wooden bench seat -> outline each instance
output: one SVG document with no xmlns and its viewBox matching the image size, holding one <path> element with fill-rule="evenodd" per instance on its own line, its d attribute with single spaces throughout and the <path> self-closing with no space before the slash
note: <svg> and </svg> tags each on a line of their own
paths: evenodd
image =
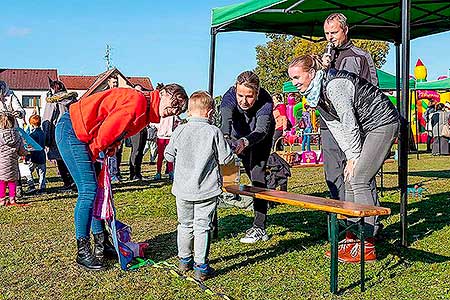
<svg viewBox="0 0 450 300">
<path fill-rule="evenodd" d="M 339 214 L 351 217 L 355 217 L 359 218 L 372 216 L 389 215 L 391 212 L 389 208 L 380 207 L 360 204 L 336 200 L 313 196 L 280 191 L 261 188 L 244 185 L 228 185 L 223 188 L 230 193 L 243 195 L 274 202 L 283 203 L 304 208 Z"/>
<path fill-rule="evenodd" d="M 358 227 L 358 234 L 361 244 L 361 253 L 364 253 L 364 242 L 365 238 L 364 229 L 364 217 L 390 215 L 391 211 L 389 208 L 366 205 L 336 200 L 313 196 L 254 187 L 245 185 L 241 185 L 226 183 L 223 188 L 227 192 L 235 194 L 250 196 L 259 199 L 291 205 L 314 210 L 326 212 L 328 215 L 328 235 L 331 247 L 330 276 L 330 291 L 335 295 L 338 290 L 338 250 L 339 232 L 338 219 L 355 218 L 359 218 Z M 361 291 L 364 291 L 365 277 L 365 269 L 364 254 L 360 262 L 361 282 Z"/>
</svg>

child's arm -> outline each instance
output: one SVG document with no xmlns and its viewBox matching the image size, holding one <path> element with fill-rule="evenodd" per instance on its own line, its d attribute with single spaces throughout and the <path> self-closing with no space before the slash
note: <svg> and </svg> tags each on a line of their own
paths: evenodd
<svg viewBox="0 0 450 300">
<path fill-rule="evenodd" d="M 174 146 L 174 144 L 179 135 L 180 130 L 180 127 L 177 127 L 173 133 L 170 139 L 169 143 L 166 147 L 164 151 L 164 155 L 165 159 L 169 162 L 174 162 L 176 154 L 175 144 Z"/>
<path fill-rule="evenodd" d="M 233 157 L 233 152 L 230 146 L 226 141 L 223 134 L 220 130 L 216 130 L 216 134 L 215 136 L 218 154 L 218 160 L 220 165 L 225 165 L 229 163 L 233 160 L 234 156 Z"/>
</svg>

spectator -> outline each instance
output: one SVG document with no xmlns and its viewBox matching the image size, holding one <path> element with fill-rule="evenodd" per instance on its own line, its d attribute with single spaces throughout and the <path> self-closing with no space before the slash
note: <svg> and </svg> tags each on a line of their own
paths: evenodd
<svg viewBox="0 0 450 300">
<path fill-rule="evenodd" d="M 28 158 L 29 162 L 30 170 L 30 175 L 27 177 L 28 191 L 30 193 L 36 192 L 33 177 L 33 173 L 35 169 L 38 174 L 39 180 L 39 188 L 37 192 L 41 193 L 45 191 L 46 185 L 46 158 L 44 149 L 45 145 L 45 137 L 44 133 L 41 128 L 41 117 L 38 115 L 32 115 L 29 120 L 30 132 L 30 137 L 38 144 L 43 148 L 41 151 L 32 151 Z"/>
</svg>

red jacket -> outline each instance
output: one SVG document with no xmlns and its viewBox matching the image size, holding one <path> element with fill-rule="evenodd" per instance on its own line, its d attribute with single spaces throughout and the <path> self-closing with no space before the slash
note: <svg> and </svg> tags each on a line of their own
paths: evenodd
<svg viewBox="0 0 450 300">
<path fill-rule="evenodd" d="M 151 97 L 146 97 L 140 92 L 136 90 L 128 88 L 115 88 L 109 90 L 97 93 L 87 97 L 71 105 L 69 111 L 74 131 L 79 140 L 88 144 L 93 160 L 97 158 L 100 152 L 105 150 L 116 142 L 134 135 L 143 129 L 152 120 L 159 116 L 157 112 L 153 109 L 159 106 L 159 91 L 151 92 Z M 158 106 L 157 104 L 150 102 L 158 102 Z"/>
</svg>

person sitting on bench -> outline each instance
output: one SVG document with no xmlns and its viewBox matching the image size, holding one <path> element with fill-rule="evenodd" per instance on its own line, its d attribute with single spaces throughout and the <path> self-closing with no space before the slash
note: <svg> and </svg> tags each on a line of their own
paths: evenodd
<svg viewBox="0 0 450 300">
<path fill-rule="evenodd" d="M 387 96 L 382 93 L 380 89 L 357 75 L 346 71 L 333 69 L 323 70 L 320 58 L 310 55 L 306 55 L 293 59 L 288 68 L 288 72 L 293 84 L 307 100 L 310 106 L 318 108 L 331 133 L 346 156 L 346 165 L 344 171 L 346 187 L 345 201 L 371 205 L 377 205 L 376 200 L 371 192 L 370 182 L 382 165 L 392 145 L 398 134 L 399 122 L 399 113 Z M 340 261 L 349 262 L 359 262 L 361 258 L 360 245 L 357 241 L 356 236 L 348 232 L 345 240 L 341 245 L 338 255 Z M 365 235 L 372 237 L 365 239 L 365 249 L 364 257 L 366 261 L 375 260 L 376 256 L 373 237 L 375 224 L 375 217 L 366 217 Z M 350 223 L 357 220 L 349 219 Z"/>
</svg>

